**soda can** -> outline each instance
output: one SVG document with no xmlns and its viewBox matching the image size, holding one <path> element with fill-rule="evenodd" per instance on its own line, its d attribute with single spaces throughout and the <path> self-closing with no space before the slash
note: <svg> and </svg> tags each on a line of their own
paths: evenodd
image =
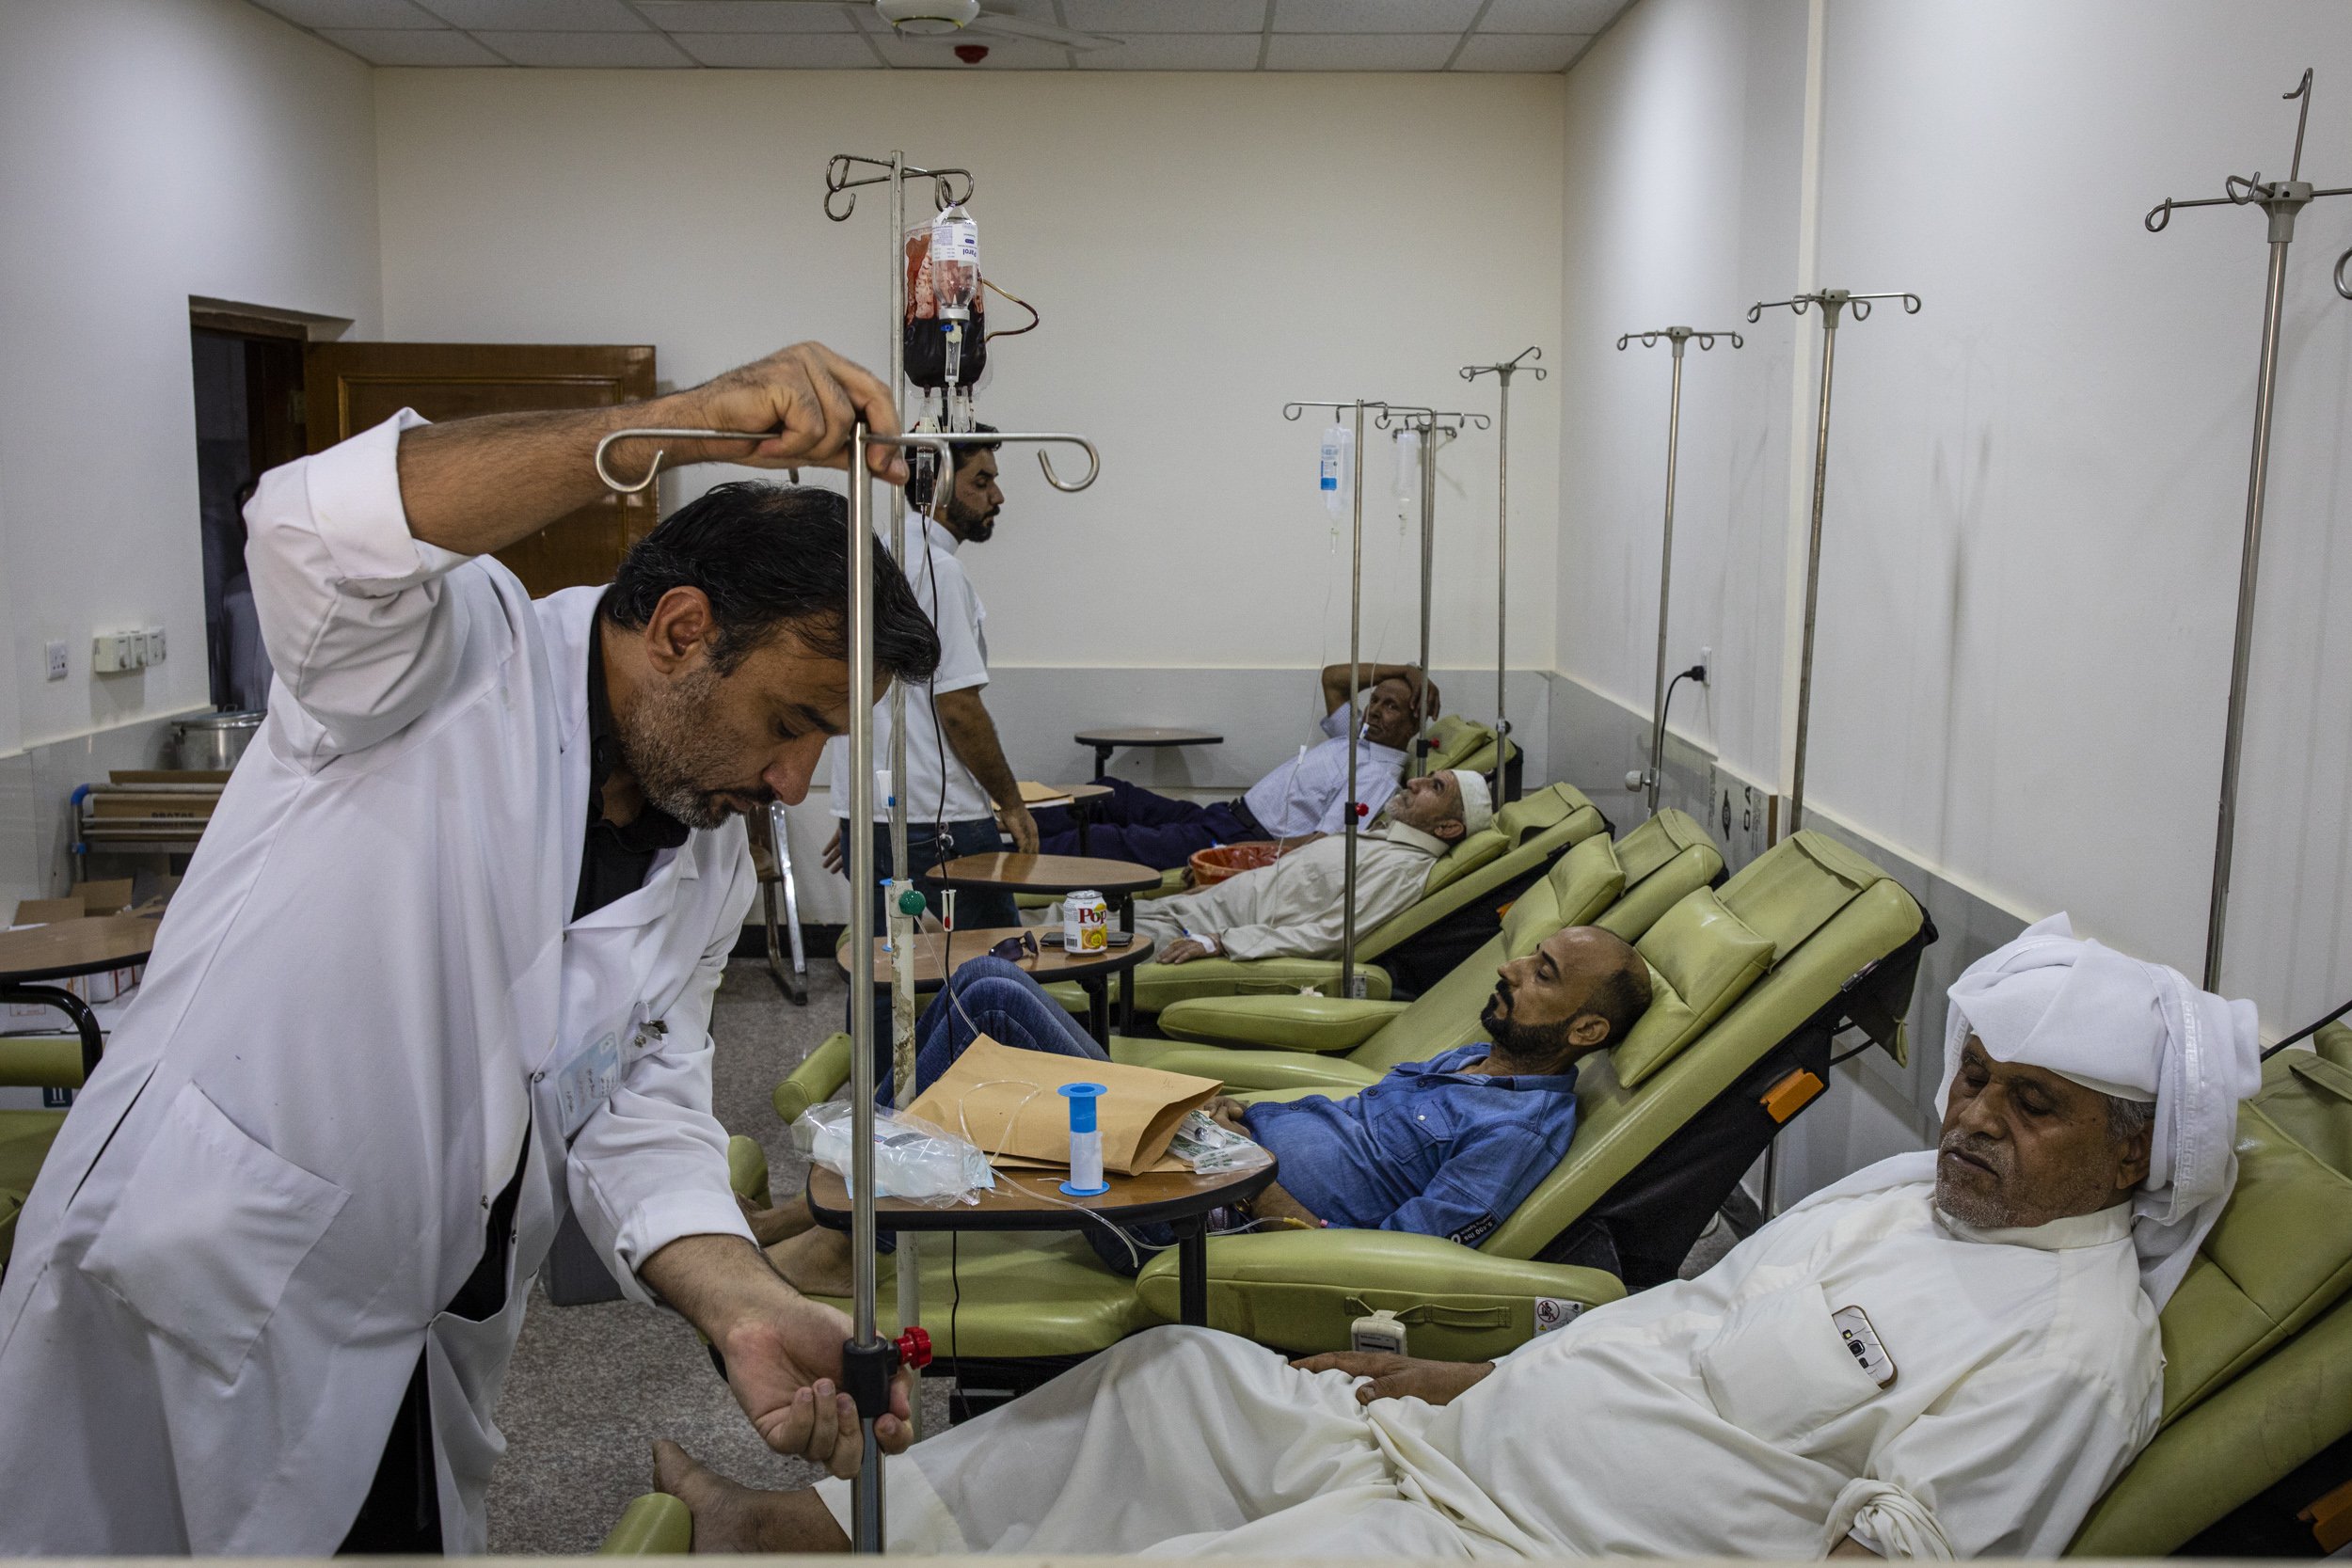
<svg viewBox="0 0 2352 1568">
<path fill-rule="evenodd" d="M 1102 894 L 1094 890 L 1079 890 L 1067 895 L 1063 901 L 1063 946 L 1067 953 L 1101 953 L 1107 949 L 1109 908 Z"/>
</svg>

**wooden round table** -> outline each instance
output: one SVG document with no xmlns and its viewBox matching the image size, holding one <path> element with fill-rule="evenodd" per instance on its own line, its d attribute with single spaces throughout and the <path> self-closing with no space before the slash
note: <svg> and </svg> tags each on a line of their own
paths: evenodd
<svg viewBox="0 0 2352 1568">
<path fill-rule="evenodd" d="M 1224 737 L 1218 733 L 1180 727 L 1136 726 L 1097 728 L 1076 733 L 1073 738 L 1076 743 L 1092 748 L 1096 754 L 1096 770 L 1098 777 L 1106 770 L 1113 751 L 1121 747 L 1150 749 L 1197 745 L 1221 744 Z"/>
<path fill-rule="evenodd" d="M 1109 1039 L 1108 977 L 1130 971 L 1151 958 L 1155 945 L 1149 938 L 1136 938 L 1125 946 L 1073 956 L 1057 945 L 1041 942 L 1036 958 L 1023 957 L 1018 964 L 1041 984 L 1058 980 L 1073 980 L 1085 989 L 1089 1000 L 1089 1029 L 1095 1040 L 1107 1048 Z M 1043 936 L 1049 927 L 976 928 L 946 933 L 921 933 L 914 939 L 913 984 L 917 992 L 942 989 L 950 960 L 957 966 L 986 953 L 999 942 L 1026 933 Z M 895 970 L 883 938 L 874 938 L 873 982 L 878 990 L 892 986 Z M 845 945 L 837 954 L 845 973 L 850 969 L 850 950 Z"/>
<path fill-rule="evenodd" d="M 70 990 L 41 982 L 119 969 L 146 961 L 151 951 L 159 919 L 120 914 L 63 921 L 0 934 L 0 1001 L 56 1006 L 72 1020 L 81 1039 L 85 1082 L 95 1069 L 103 1051 L 103 1033 L 87 1003 Z"/>
<path fill-rule="evenodd" d="M 1274 1180 L 1279 1167 L 1272 1162 L 1248 1171 L 1204 1176 L 1187 1172 L 1148 1172 L 1133 1176 L 1106 1173 L 1107 1193 L 1089 1197 L 1069 1197 L 1057 1191 L 1061 1172 L 1043 1169 L 996 1172 L 997 1188 L 977 1195 L 977 1203 L 928 1206 L 902 1199 L 876 1199 L 877 1230 L 1075 1230 L 1087 1223 L 1072 1212 L 1073 1206 L 1122 1226 L 1165 1222 L 1177 1229 L 1180 1262 L 1180 1318 L 1184 1323 L 1205 1326 L 1207 1320 L 1207 1222 L 1212 1210 L 1253 1197 Z M 814 1218 L 830 1228 L 848 1230 L 852 1208 L 844 1180 L 829 1168 L 814 1166 L 806 1194 Z"/>
<path fill-rule="evenodd" d="M 934 866 L 924 874 L 942 887 L 1000 889 L 1029 893 L 1060 895 L 1082 890 L 1100 891 L 1116 914 L 1120 932 L 1133 932 L 1133 894 L 1160 887 L 1164 875 L 1160 870 L 1135 863 L 1078 856 L 1035 855 L 1000 852 L 961 857 Z M 1134 1013 L 1133 966 L 1120 973 L 1120 1027 L 1132 1027 Z"/>
</svg>

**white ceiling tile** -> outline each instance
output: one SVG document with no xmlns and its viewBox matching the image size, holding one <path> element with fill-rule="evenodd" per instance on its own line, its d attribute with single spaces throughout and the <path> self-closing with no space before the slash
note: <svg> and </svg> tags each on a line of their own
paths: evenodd
<svg viewBox="0 0 2352 1568">
<path fill-rule="evenodd" d="M 865 36 L 856 33 L 792 34 L 735 32 L 709 34 L 673 34 L 672 39 L 699 63 L 710 67 L 781 70 L 880 69 L 881 64 Z"/>
<path fill-rule="evenodd" d="M 1380 34 L 1365 35 L 1304 34 L 1274 37 L 1270 41 L 1265 69 L 1274 71 L 1440 71 L 1459 42 L 1457 34 Z"/>
<path fill-rule="evenodd" d="M 1629 0 L 1494 0 L 1479 23 L 1479 32 L 1504 34 L 1561 33 L 1591 35 L 1605 27 Z"/>
<path fill-rule="evenodd" d="M 296 24 L 307 28 L 398 29 L 435 29 L 444 24 L 406 0 L 256 0 L 257 4 Z"/>
<path fill-rule="evenodd" d="M 1075 29 L 1119 36 L 1176 33 L 1262 33 L 1271 0 L 1062 0 L 1068 24 Z"/>
<path fill-rule="evenodd" d="M 1068 70 L 1069 51 L 1059 45 L 967 33 L 951 37 L 933 39 L 911 39 L 877 34 L 874 40 L 891 66 L 903 69 L 1002 70 Z M 990 50 L 986 58 L 976 67 L 958 59 L 953 51 L 959 45 L 980 45 Z"/>
<path fill-rule="evenodd" d="M 1081 70 L 1243 71 L 1255 70 L 1263 40 L 1259 33 L 1236 34 L 1129 35 L 1119 48 L 1081 52 L 1074 55 Z"/>
<path fill-rule="evenodd" d="M 659 33 L 567 33 L 527 31 L 484 31 L 475 35 L 487 46 L 516 65 L 565 69 L 641 68 L 691 68 L 694 62 Z"/>
<path fill-rule="evenodd" d="M 643 31 L 645 24 L 621 0 L 417 0 L 451 24 L 472 30 L 539 30 L 574 33 Z"/>
<path fill-rule="evenodd" d="M 1477 15 L 1480 0 L 1277 0 L 1274 20 L 1275 32 L 1362 34 L 1386 32 L 1431 34 L 1466 29 Z"/>
<path fill-rule="evenodd" d="M 1549 73 L 1563 71 L 1590 40 L 1588 36 L 1549 34 L 1527 35 L 1488 34 L 1482 31 L 1466 41 L 1452 69 L 1458 71 Z"/>
<path fill-rule="evenodd" d="M 828 3 L 779 3 L 775 0 L 637 0 L 636 9 L 656 27 L 671 33 L 844 33 L 856 31 L 846 6 Z"/>
<path fill-rule="evenodd" d="M 374 65 L 391 67 L 444 67 L 496 66 L 507 63 L 463 33 L 449 29 L 320 29 L 319 36 Z"/>
</svg>

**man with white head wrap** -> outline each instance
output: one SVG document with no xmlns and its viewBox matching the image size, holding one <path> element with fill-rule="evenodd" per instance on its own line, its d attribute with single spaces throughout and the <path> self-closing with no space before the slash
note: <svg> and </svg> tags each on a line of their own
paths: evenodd
<svg viewBox="0 0 2352 1568">
<path fill-rule="evenodd" d="M 2236 1101 L 2260 1085 L 2252 1008 L 2197 991 L 2176 974 L 2074 939 L 2059 915 L 1971 967 L 1952 990 L 1939 1148 L 1887 1160 L 1802 1201 L 1702 1275 L 1597 1308 L 1490 1365 L 1341 1354 L 1287 1364 L 1240 1338 L 1177 1327 L 1136 1337 L 1012 1404 L 889 1461 L 890 1546 L 898 1551 L 1154 1552 L 1309 1556 L 2056 1556 L 2157 1424 L 2162 1361 L 2155 1317 L 2229 1193 Z M 691 1505 L 700 1550 L 837 1550 L 849 1501 L 836 1482 L 799 1495 L 750 1493 L 663 1449 L 660 1479 Z"/>
<path fill-rule="evenodd" d="M 1331 834 L 1285 852 L 1270 865 L 1241 873 L 1206 889 L 1136 906 L 1136 927 L 1154 940 L 1160 963 L 1181 963 L 1219 953 L 1237 958 L 1336 957 L 1343 945 L 1345 884 L 1343 834 Z M 1434 864 L 1455 842 L 1486 827 L 1493 818 L 1490 792 L 1482 774 L 1450 769 L 1409 781 L 1392 795 L 1371 829 L 1357 836 L 1356 930 L 1369 930 L 1415 904 Z"/>
</svg>

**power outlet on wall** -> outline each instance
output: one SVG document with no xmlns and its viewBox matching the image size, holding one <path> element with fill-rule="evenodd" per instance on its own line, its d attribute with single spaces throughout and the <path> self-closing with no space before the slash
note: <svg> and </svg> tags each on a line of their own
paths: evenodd
<svg viewBox="0 0 2352 1568">
<path fill-rule="evenodd" d="M 53 681 L 65 679 L 69 673 L 67 643 L 62 641 L 49 641 L 45 645 L 46 679 Z"/>
<path fill-rule="evenodd" d="M 166 633 L 162 626 L 153 626 L 146 629 L 143 634 L 143 663 L 150 665 L 160 664 L 166 660 Z"/>
</svg>

